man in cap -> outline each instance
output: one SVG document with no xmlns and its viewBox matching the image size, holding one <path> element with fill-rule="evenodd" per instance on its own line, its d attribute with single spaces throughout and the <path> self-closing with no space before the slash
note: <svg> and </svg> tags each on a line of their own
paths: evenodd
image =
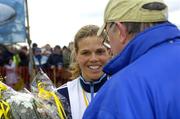
<svg viewBox="0 0 180 119">
<path fill-rule="evenodd" d="M 168 21 L 167 16 L 167 7 L 162 0 L 110 0 L 105 10 L 104 19 L 104 24 L 97 35 L 100 35 L 103 30 L 106 30 L 109 37 L 110 45 L 115 56 L 104 68 L 104 72 L 112 76 L 105 85 L 104 85 L 88 107 L 84 115 L 83 119 L 180 119 L 180 75 L 179 71 L 180 67 L 180 32 L 177 27 Z"/>
</svg>

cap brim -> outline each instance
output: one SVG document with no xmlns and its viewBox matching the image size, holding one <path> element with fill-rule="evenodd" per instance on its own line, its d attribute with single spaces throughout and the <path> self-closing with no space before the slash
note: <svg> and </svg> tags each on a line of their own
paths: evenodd
<svg viewBox="0 0 180 119">
<path fill-rule="evenodd" d="M 97 36 L 100 36 L 105 28 L 106 24 L 105 22 L 98 31 L 97 34 Z"/>
</svg>

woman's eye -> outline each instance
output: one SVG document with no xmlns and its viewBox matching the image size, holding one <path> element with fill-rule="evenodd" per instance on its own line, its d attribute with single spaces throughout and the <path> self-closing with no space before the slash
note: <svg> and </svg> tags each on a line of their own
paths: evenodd
<svg viewBox="0 0 180 119">
<path fill-rule="evenodd" d="M 85 52 L 81 52 L 81 55 L 89 55 L 91 53 L 86 51 Z"/>
<path fill-rule="evenodd" d="M 105 53 L 105 50 L 101 49 L 99 50 L 98 51 L 97 49 L 96 54 L 101 55 Z"/>
</svg>

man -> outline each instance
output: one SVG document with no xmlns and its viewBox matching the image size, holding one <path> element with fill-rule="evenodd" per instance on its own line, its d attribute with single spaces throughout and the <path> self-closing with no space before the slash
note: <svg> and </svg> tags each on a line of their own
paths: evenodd
<svg viewBox="0 0 180 119">
<path fill-rule="evenodd" d="M 110 44 L 113 52 L 116 56 L 104 67 L 104 71 L 111 76 L 111 77 L 101 89 L 87 109 L 84 115 L 83 119 L 180 119 L 180 75 L 179 71 L 180 67 L 180 32 L 175 25 L 171 24 L 167 19 L 167 7 L 162 0 L 110 0 L 106 8 L 104 18 L 104 24 L 98 35 L 101 34 L 102 30 L 106 30 L 110 40 Z"/>
</svg>

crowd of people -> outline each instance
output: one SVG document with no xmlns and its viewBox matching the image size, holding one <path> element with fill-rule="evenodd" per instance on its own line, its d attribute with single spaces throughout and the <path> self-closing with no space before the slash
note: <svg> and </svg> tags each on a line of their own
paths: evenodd
<svg viewBox="0 0 180 119">
<path fill-rule="evenodd" d="M 28 79 L 23 79 L 26 84 L 25 85 L 29 86 L 30 81 L 27 81 L 32 73 L 29 70 L 30 65 L 34 65 L 32 66 L 36 73 L 40 68 L 48 74 L 52 80 L 56 80 L 57 82 L 55 83 L 60 83 L 57 85 L 62 85 L 67 81 L 65 80 L 69 80 L 70 74 L 71 73 L 67 73 L 68 71 L 69 66 L 70 62 L 70 57 L 73 43 L 70 43 L 69 46 L 64 46 L 61 48 L 58 44 L 54 47 L 52 47 L 48 44 L 42 47 L 38 47 L 38 44 L 34 43 L 32 45 L 32 60 L 33 58 L 32 64 L 30 63 L 29 52 L 29 48 L 26 46 L 22 46 L 18 47 L 15 45 L 0 45 L 0 59 L 1 77 L 3 77 L 5 83 L 10 86 L 12 87 L 17 84 L 20 80 L 20 78 L 26 78 L 24 77 L 20 76 L 23 74 L 20 74 L 23 72 L 17 72 L 21 69 L 26 71 L 24 75 L 27 75 Z"/>
</svg>

